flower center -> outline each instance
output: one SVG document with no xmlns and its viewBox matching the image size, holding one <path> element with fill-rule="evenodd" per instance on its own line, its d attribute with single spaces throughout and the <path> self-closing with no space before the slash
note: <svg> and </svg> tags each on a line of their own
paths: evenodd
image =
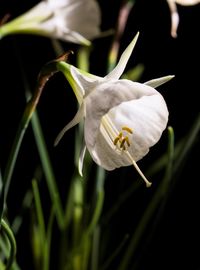
<svg viewBox="0 0 200 270">
<path fill-rule="evenodd" d="M 118 145 L 120 149 L 125 150 L 127 150 L 127 147 L 130 147 L 130 143 L 128 135 L 128 133 L 131 134 L 133 133 L 132 129 L 128 128 L 130 127 L 125 126 L 121 128 L 121 130 L 118 135 L 113 141 L 114 145 Z"/>
</svg>

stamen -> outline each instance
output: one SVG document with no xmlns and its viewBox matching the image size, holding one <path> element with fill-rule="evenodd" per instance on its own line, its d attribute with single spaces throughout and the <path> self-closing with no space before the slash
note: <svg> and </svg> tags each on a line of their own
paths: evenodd
<svg viewBox="0 0 200 270">
<path fill-rule="evenodd" d="M 133 133 L 133 130 L 130 128 L 126 126 L 125 126 L 121 128 L 123 129 L 121 130 L 124 130 L 131 134 Z"/>
<path fill-rule="evenodd" d="M 146 185 L 146 187 L 150 187 L 152 184 L 153 183 L 149 182 L 142 172 L 137 164 L 128 151 L 124 152 L 127 154 L 133 165 L 144 181 Z"/>
<path fill-rule="evenodd" d="M 116 146 L 119 141 L 119 146 L 120 150 L 126 150 L 126 149 L 125 142 L 129 148 L 130 144 L 129 138 L 128 136 L 124 136 L 123 134 L 122 130 L 123 132 L 123 130 L 131 134 L 133 133 L 132 129 L 128 128 L 130 127 L 124 126 L 121 129 L 122 131 L 120 131 L 117 137 L 115 137 L 114 141 L 113 139 L 113 144 Z"/>
<path fill-rule="evenodd" d="M 124 145 L 126 141 L 126 140 L 127 139 L 123 138 L 120 143 L 120 148 L 124 149 L 125 147 L 125 145 Z"/>
<path fill-rule="evenodd" d="M 125 138 L 125 139 L 128 146 L 129 148 L 130 144 L 129 139 L 127 135 Z"/>
<path fill-rule="evenodd" d="M 114 140 L 113 142 L 115 146 L 116 145 L 120 139 L 120 137 L 118 135 Z"/>
<path fill-rule="evenodd" d="M 132 164 L 135 168 L 144 181 L 146 185 L 146 187 L 150 187 L 152 184 L 153 183 L 149 182 L 145 176 L 140 169 L 136 162 L 132 157 L 130 153 L 127 149 L 128 146 L 129 148 L 131 144 L 129 140 L 129 137 L 124 135 L 129 135 L 126 133 L 132 134 L 133 132 L 134 131 L 130 128 L 126 126 L 124 126 L 120 129 L 123 130 L 119 132 L 112 122 L 108 116 L 104 116 L 102 120 L 102 124 L 106 132 L 106 133 L 110 139 L 109 143 L 113 143 L 116 147 L 117 148 L 116 150 L 120 151 L 128 156 L 129 160 L 133 163 Z M 127 133 L 124 132 L 126 131 Z M 117 145 L 118 143 L 118 147 Z"/>
</svg>

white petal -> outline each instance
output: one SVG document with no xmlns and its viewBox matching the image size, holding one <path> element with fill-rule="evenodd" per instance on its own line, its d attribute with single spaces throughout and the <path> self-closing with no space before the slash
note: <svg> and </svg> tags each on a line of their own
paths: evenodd
<svg viewBox="0 0 200 270">
<path fill-rule="evenodd" d="M 127 80 L 110 80 L 109 82 L 105 82 L 96 87 L 96 90 L 91 93 L 85 100 L 86 106 L 85 132 L 85 138 L 87 147 L 92 148 L 96 142 L 96 138 L 100 124 L 101 118 L 112 108 L 119 105 L 120 103 L 134 99 L 138 99 L 145 95 L 153 95 L 157 93 L 157 91 L 151 87 L 140 83 L 134 82 Z"/>
<path fill-rule="evenodd" d="M 52 14 L 53 10 L 49 7 L 48 3 L 44 1 L 43 1 L 39 3 L 26 12 L 15 19 L 14 18 L 15 22 L 22 20 L 20 21 L 25 23 L 26 22 L 36 22 L 49 18 Z"/>
<path fill-rule="evenodd" d="M 125 154 L 123 157 L 116 155 L 116 153 L 106 140 L 100 129 L 102 117 L 108 114 L 111 118 L 119 133 L 122 126 L 132 127 L 132 123 L 135 123 L 133 129 L 137 128 L 138 132 L 142 134 L 139 136 L 143 137 L 144 132 L 149 132 L 149 134 L 141 140 L 144 144 L 141 147 L 137 131 L 134 136 L 137 143 L 135 145 L 133 157 L 136 161 L 144 156 L 148 151 L 149 147 L 153 145 L 158 139 L 160 137 L 161 133 L 166 126 L 168 113 L 165 102 L 160 94 L 154 88 L 141 84 L 126 80 L 120 80 L 116 81 L 112 81 L 99 85 L 99 87 L 86 98 L 85 139 L 87 147 L 95 162 L 106 169 L 114 169 L 114 168 L 132 164 Z M 146 130 L 140 130 L 139 125 L 144 126 Z M 149 120 L 149 126 L 144 122 Z M 152 126 L 152 131 L 150 130 Z"/>
<path fill-rule="evenodd" d="M 67 28 L 68 28 L 79 33 L 83 36 L 88 39 L 92 39 L 96 37 L 100 34 L 100 29 L 101 17 L 100 8 L 96 0 L 79 0 L 77 1 L 69 1 L 73 4 L 70 5 L 70 9 L 66 10 L 66 20 Z"/>
<path fill-rule="evenodd" d="M 79 156 L 78 170 L 80 175 L 83 176 L 83 172 L 81 171 L 83 171 L 83 167 L 84 159 L 86 151 L 86 145 L 84 144 L 81 150 L 80 157 Z"/>
<path fill-rule="evenodd" d="M 78 69 L 79 68 L 73 67 L 75 66 L 70 66 L 70 71 L 74 81 L 76 82 L 77 88 L 81 95 L 85 97 L 86 96 L 95 89 L 99 82 L 103 81 L 103 78 L 96 76 Z"/>
<path fill-rule="evenodd" d="M 75 116 L 61 131 L 56 138 L 55 141 L 54 145 L 57 145 L 61 139 L 68 130 L 76 125 L 83 119 L 84 115 L 84 103 L 82 103 L 78 111 Z"/>
<path fill-rule="evenodd" d="M 156 94 L 151 96 L 144 96 L 139 99 L 121 103 L 119 106 L 115 107 L 108 112 L 108 116 L 113 122 L 118 130 L 119 132 L 123 126 L 127 126 L 133 129 L 133 134 L 129 134 L 130 147 L 127 149 L 129 153 L 135 161 L 137 161 L 145 156 L 148 152 L 150 147 L 152 146 L 159 140 L 162 133 L 166 126 L 168 119 L 168 111 L 164 100 L 160 94 Z M 97 164 L 108 170 L 112 170 L 118 167 L 131 165 L 133 160 L 130 160 L 125 152 L 121 151 L 122 152 L 117 151 L 107 143 L 102 132 L 99 131 L 96 140 L 94 147 L 88 149 L 93 158 Z"/>
<path fill-rule="evenodd" d="M 172 79 L 173 77 L 174 79 L 174 75 L 170 75 L 168 76 L 161 77 L 159 78 L 153 79 L 144 83 L 146 85 L 150 86 L 154 88 L 156 88 Z"/>
<path fill-rule="evenodd" d="M 136 44 L 139 34 L 138 32 L 132 41 L 123 53 L 116 67 L 106 76 L 104 77 L 107 79 L 119 79 L 122 74 L 123 73 L 129 59 Z"/>
</svg>

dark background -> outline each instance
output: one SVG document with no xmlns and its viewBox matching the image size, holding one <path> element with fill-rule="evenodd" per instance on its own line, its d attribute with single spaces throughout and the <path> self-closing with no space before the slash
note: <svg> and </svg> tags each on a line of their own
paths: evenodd
<svg viewBox="0 0 200 270">
<path fill-rule="evenodd" d="M 199 19 L 200 13 L 199 5 L 188 7 L 178 6 L 180 21 L 177 39 L 170 37 L 170 15 L 167 3 L 162 0 L 137 0 L 131 12 L 121 41 L 120 54 L 125 49 L 136 33 L 140 30 L 140 36 L 133 54 L 127 65 L 127 70 L 139 63 L 144 64 L 145 69 L 140 82 L 166 75 L 174 74 L 176 78 L 159 88 L 167 103 L 169 110 L 169 124 L 174 130 L 176 143 L 187 134 L 199 113 L 199 55 Z M 133 260 L 132 268 L 135 262 L 138 269 L 184 269 L 196 270 L 200 269 L 199 256 L 199 207 L 200 203 L 199 188 L 199 135 L 196 144 L 191 150 L 181 171 L 172 182 L 165 204 L 163 214 L 154 230 L 150 225 L 149 231 L 150 238 L 144 238 L 142 243 Z M 55 58 L 54 52 L 49 40 L 43 37 L 18 35 L 6 37 L 0 41 L 0 66 L 1 70 L 0 103 L 0 121 L 1 125 L 0 140 L 0 162 L 3 173 L 18 125 L 25 106 L 24 88 L 21 65 L 33 92 L 39 71 L 46 62 Z M 54 139 L 60 130 L 73 116 L 76 109 L 76 101 L 71 91 L 66 91 L 67 83 L 61 74 L 57 74 L 47 85 L 39 104 L 38 109 L 46 141 L 52 160 L 61 193 L 64 199 L 69 184 L 65 179 L 74 172 L 73 165 L 73 158 L 69 155 L 73 150 L 74 129 L 70 131 L 57 148 L 53 147 Z M 39 161 L 31 127 L 29 127 L 22 146 L 12 181 L 8 198 L 9 215 L 11 220 L 20 212 L 21 202 L 26 190 L 31 187 L 31 180 Z M 110 233 L 108 247 L 118 245 L 125 235 L 132 235 L 135 227 L 155 189 L 147 190 L 143 188 L 139 192 L 128 198 L 111 221 L 105 228 L 105 235 Z M 132 168 L 123 168 L 107 174 L 104 213 L 118 200 L 121 194 L 129 188 L 130 183 L 136 174 Z M 113 36 L 103 38 L 94 40 L 91 56 L 91 72 L 101 76 L 106 75 L 106 63 Z M 115 27 L 120 6 L 123 1 L 107 0 L 98 0 L 102 10 L 102 32 Z M 10 13 L 13 18 L 35 5 L 37 1 L 22 1 L 1 0 L 0 16 Z M 19 243 L 18 254 L 18 261 L 23 265 L 22 269 L 31 269 L 27 258 L 31 258 L 29 249 L 25 247 L 29 238 L 27 226 L 22 226 L 19 238 L 23 236 L 26 242 Z M 162 139 L 139 164 L 144 171 L 151 163 L 166 147 L 167 136 L 165 131 Z M 70 58 L 71 63 L 75 62 L 78 45 L 62 43 L 65 50 L 74 49 L 75 55 Z M 115 269 L 115 264 L 120 260 L 120 256 L 115 261 L 111 269 Z M 45 205 L 49 204 L 48 194 L 45 198 Z M 25 220 L 29 221 L 29 214 L 25 212 Z M 41 188 L 45 189 L 45 183 Z M 23 252 L 28 256 L 22 256 Z"/>
</svg>

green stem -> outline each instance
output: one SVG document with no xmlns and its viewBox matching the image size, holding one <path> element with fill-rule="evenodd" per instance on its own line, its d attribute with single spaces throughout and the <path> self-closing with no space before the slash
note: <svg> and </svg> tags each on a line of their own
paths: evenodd
<svg viewBox="0 0 200 270">
<path fill-rule="evenodd" d="M 124 270 L 128 269 L 130 262 L 130 261 L 133 257 L 136 250 L 140 242 L 140 240 L 146 229 L 155 211 L 155 210 L 158 206 L 158 204 L 163 196 L 165 195 L 167 190 L 169 186 L 169 181 L 171 177 L 172 169 L 172 164 L 174 156 L 174 135 L 171 126 L 168 130 L 169 139 L 168 148 L 168 159 L 165 176 L 164 177 L 154 196 L 150 202 L 136 229 L 128 247 L 127 248 L 124 257 L 121 261 L 119 265 L 118 270 Z"/>
<path fill-rule="evenodd" d="M 38 185 L 36 180 L 33 180 L 32 183 L 34 197 L 36 209 L 36 212 L 39 226 L 40 238 L 40 242 L 42 247 L 42 251 L 44 251 L 44 245 L 46 236 L 45 227 L 44 217 L 42 209 L 41 201 L 39 192 Z"/>
<path fill-rule="evenodd" d="M 36 89 L 31 99 L 27 104 L 19 125 L 10 153 L 5 171 L 3 179 L 3 184 L 2 195 L 0 201 L 0 205 L 3 205 L 3 208 L 0 214 L 0 217 L 2 217 L 4 208 L 10 184 L 14 169 L 21 144 L 28 126 L 34 111 L 35 111 L 37 105 L 46 83 L 58 70 L 56 64 L 58 62 L 66 59 L 68 55 L 67 53 L 59 58 L 46 64 L 42 69 L 38 77 L 36 88 Z"/>
<path fill-rule="evenodd" d="M 14 261 L 16 256 L 16 252 L 17 248 L 16 247 L 16 243 L 15 238 L 12 231 L 3 218 L 1 221 L 1 227 L 4 232 L 6 235 L 9 241 L 10 245 L 10 251 L 5 270 L 7 270 L 11 269 L 11 267 Z"/>
<path fill-rule="evenodd" d="M 33 125 L 33 130 L 36 142 L 38 151 L 40 156 L 40 158 L 44 172 L 46 179 L 47 184 L 52 202 L 55 208 L 55 211 L 59 227 L 63 229 L 64 223 L 64 215 L 61 200 L 59 194 L 58 188 L 56 184 L 56 180 L 54 174 L 51 163 L 48 153 L 45 141 L 38 116 L 37 111 L 35 111 L 32 117 L 31 121 L 32 127 Z"/>
</svg>

